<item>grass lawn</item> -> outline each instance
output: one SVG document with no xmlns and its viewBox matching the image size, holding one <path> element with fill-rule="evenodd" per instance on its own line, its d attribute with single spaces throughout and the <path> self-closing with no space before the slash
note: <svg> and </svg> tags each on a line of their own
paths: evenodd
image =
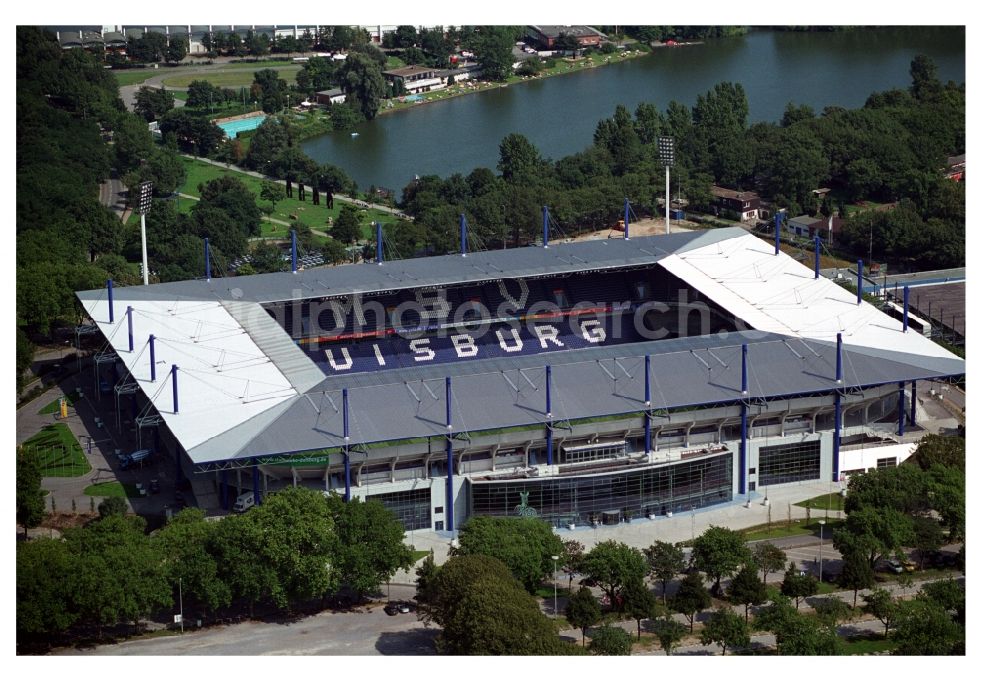
<svg viewBox="0 0 1000 676">
<path fill-rule="evenodd" d="M 783 239 L 780 245 L 781 250 L 785 253 L 794 258 L 811 269 L 814 265 L 814 245 L 811 244 L 804 249 L 788 243 Z M 853 264 L 849 261 L 832 256 L 830 256 L 821 245 L 820 264 L 821 269 L 850 267 L 856 264 L 856 260 Z M 773 233 L 770 240 L 773 247 Z"/>
<path fill-rule="evenodd" d="M 157 70 L 149 69 L 127 69 L 129 70 L 112 71 L 120 87 L 123 86 L 138 84 L 161 73 Z"/>
<path fill-rule="evenodd" d="M 125 484 L 115 481 L 111 481 L 94 484 L 85 488 L 84 493 L 85 495 L 97 497 L 111 497 L 115 496 L 124 497 L 139 497 L 139 493 L 136 489 L 134 484 Z"/>
<path fill-rule="evenodd" d="M 814 511 L 814 516 L 816 511 L 831 512 L 843 511 L 843 498 L 838 491 L 799 502 L 794 505 L 805 508 L 807 507 Z"/>
<path fill-rule="evenodd" d="M 39 414 L 45 415 L 57 413 L 59 410 L 59 397 L 42 408 L 39 412 Z M 72 407 L 78 399 L 80 397 L 75 391 L 65 396 L 68 406 Z"/>
<path fill-rule="evenodd" d="M 790 528 L 787 524 L 787 519 L 774 519 L 769 532 L 766 525 L 760 525 L 740 530 L 748 542 L 759 540 L 786 537 L 800 535 L 819 535 L 819 525 L 814 517 L 807 526 L 804 519 L 793 519 Z M 840 519 L 826 519 L 828 526 L 841 521 Z"/>
<path fill-rule="evenodd" d="M 404 67 L 406 64 L 402 59 L 397 56 L 388 56 L 384 70 L 390 70 Z"/>
<path fill-rule="evenodd" d="M 887 639 L 880 639 L 872 638 L 866 635 L 848 637 L 842 647 L 844 655 L 864 655 L 879 652 L 883 652 L 892 651 L 895 647 L 894 641 Z"/>
<path fill-rule="evenodd" d="M 165 78 L 162 83 L 168 87 L 180 87 L 185 88 L 189 87 L 191 82 L 197 80 L 204 80 L 217 87 L 249 87 L 254 82 L 254 73 L 267 67 L 254 64 L 255 68 L 229 69 L 222 69 L 215 71 L 177 75 Z M 295 75 L 302 66 L 289 64 L 285 64 L 281 67 L 273 69 L 277 71 L 278 76 L 291 84 L 295 84 Z"/>
<path fill-rule="evenodd" d="M 188 91 L 170 91 L 171 95 L 178 100 L 186 101 L 188 97 Z"/>
<path fill-rule="evenodd" d="M 297 185 L 294 185 L 293 198 L 286 198 L 276 203 L 274 212 L 268 215 L 277 220 L 291 222 L 291 215 L 296 215 L 298 221 L 323 232 L 328 229 L 327 218 L 336 218 L 345 202 L 335 199 L 333 209 L 325 209 L 325 195 L 321 195 L 321 205 L 313 205 L 308 194 L 305 202 L 299 202 L 297 198 Z M 258 196 L 257 205 L 270 210 L 271 204 L 259 199 L 260 189 L 263 180 L 238 171 L 227 169 L 189 158 L 183 157 L 186 172 L 186 179 L 179 192 L 194 196 L 199 195 L 198 185 L 207 181 L 227 175 L 233 176 L 245 184 L 254 196 Z M 383 211 L 362 209 L 361 213 L 363 236 L 369 236 L 369 222 L 377 219 L 385 225 L 396 222 L 400 219 Z M 287 226 L 262 220 L 262 236 L 270 238 L 287 236 Z"/>
<path fill-rule="evenodd" d="M 47 426 L 22 444 L 25 449 L 33 450 L 37 454 L 42 477 L 72 477 L 81 476 L 89 472 L 91 467 L 83 452 L 79 443 L 68 426 L 62 423 L 56 423 Z"/>
<path fill-rule="evenodd" d="M 412 554 L 412 560 L 414 564 L 430 554 L 430 550 L 415 550 Z"/>
</svg>

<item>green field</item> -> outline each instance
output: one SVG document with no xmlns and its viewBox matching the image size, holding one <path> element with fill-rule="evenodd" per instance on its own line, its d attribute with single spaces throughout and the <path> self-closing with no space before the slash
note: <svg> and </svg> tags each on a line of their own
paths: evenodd
<svg viewBox="0 0 1000 676">
<path fill-rule="evenodd" d="M 140 497 L 138 492 L 133 484 L 123 484 L 117 481 L 111 481 L 94 484 L 84 489 L 84 494 L 89 496 L 100 497 L 111 497 L 115 496 L 124 497 Z"/>
<path fill-rule="evenodd" d="M 292 199 L 286 198 L 276 203 L 274 212 L 269 216 L 280 221 L 292 222 L 291 215 L 297 215 L 297 221 L 324 232 L 328 229 L 327 218 L 336 218 L 345 202 L 335 199 L 333 209 L 325 209 L 325 195 L 321 195 L 321 205 L 313 205 L 307 193 L 307 201 L 301 202 L 297 200 L 297 185 L 294 194 Z M 179 192 L 194 196 L 199 196 L 198 185 L 226 175 L 235 177 L 246 185 L 253 195 L 258 196 L 257 203 L 260 207 L 270 209 L 271 204 L 259 199 L 260 189 L 263 179 L 189 158 L 182 157 L 187 172 L 186 179 Z M 395 216 L 382 211 L 362 209 L 363 231 L 369 237 L 368 222 L 377 219 L 384 224 L 394 223 L 400 220 Z M 262 220 L 262 236 L 270 238 L 275 237 L 283 237 L 287 235 L 287 226 L 269 222 Z"/>
<path fill-rule="evenodd" d="M 894 642 L 888 639 L 878 638 L 873 638 L 867 635 L 855 636 L 847 638 L 844 645 L 842 654 L 847 655 L 865 655 L 880 652 L 891 652 L 895 647 Z"/>
<path fill-rule="evenodd" d="M 186 101 L 188 97 L 188 91 L 170 91 L 171 95 L 177 100 Z"/>
<path fill-rule="evenodd" d="M 87 460 L 78 441 L 68 426 L 62 423 L 56 423 L 47 426 L 31 438 L 24 442 L 23 447 L 30 452 L 35 453 L 38 459 L 42 477 L 73 477 L 85 475 L 92 469 Z"/>
<path fill-rule="evenodd" d="M 772 523 L 770 531 L 766 525 L 754 526 L 740 531 L 748 542 L 767 539 L 804 535 L 819 535 L 819 525 L 814 517 L 806 527 L 804 519 L 793 519 L 790 528 L 787 524 L 787 519 L 772 518 Z M 840 519 L 827 519 L 825 529 L 827 533 L 831 532 L 828 527 L 840 521 Z"/>
<path fill-rule="evenodd" d="M 39 410 L 39 414 L 46 415 L 57 413 L 59 412 L 59 398 L 57 398 Z M 65 396 L 69 407 L 72 407 L 80 396 L 74 391 Z"/>
<path fill-rule="evenodd" d="M 158 71 L 150 69 L 136 69 L 132 70 L 128 70 L 114 71 L 113 73 L 118 83 L 119 87 L 138 84 L 158 74 Z"/>
<path fill-rule="evenodd" d="M 258 67 L 254 69 L 249 68 L 182 74 L 169 77 L 163 80 L 163 84 L 168 87 L 178 87 L 187 88 L 193 80 L 204 80 L 217 87 L 248 87 L 254 82 L 254 71 L 262 70 L 266 67 Z M 281 68 L 275 68 L 280 78 L 285 80 L 291 84 L 295 84 L 295 75 L 302 67 L 298 65 L 286 65 Z"/>
<path fill-rule="evenodd" d="M 843 511 L 843 505 L 844 499 L 838 491 L 799 502 L 795 505 L 804 508 L 808 507 L 812 510 L 814 518 L 817 511 L 826 512 L 836 512 Z"/>
</svg>

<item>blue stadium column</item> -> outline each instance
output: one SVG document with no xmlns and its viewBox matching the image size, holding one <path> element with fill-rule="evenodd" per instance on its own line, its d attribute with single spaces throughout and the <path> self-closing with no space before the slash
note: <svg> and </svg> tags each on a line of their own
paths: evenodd
<svg viewBox="0 0 1000 676">
<path fill-rule="evenodd" d="M 176 364 L 171 367 L 173 398 L 173 411 L 175 415 L 179 412 L 178 383 L 178 368 Z M 183 474 L 181 466 L 181 448 L 179 444 L 176 444 L 175 469 L 175 479 L 178 483 L 182 478 Z"/>
<path fill-rule="evenodd" d="M 857 303 L 859 306 L 862 302 L 863 269 L 863 260 L 859 258 L 857 262 L 857 280 L 858 284 L 857 291 Z"/>
<path fill-rule="evenodd" d="M 905 382 L 901 381 L 899 384 L 898 399 L 898 436 L 902 436 L 905 431 Z"/>
<path fill-rule="evenodd" d="M 546 437 L 547 465 L 554 465 L 553 450 L 553 438 L 552 421 L 551 398 L 551 366 L 547 364 L 545 368 L 546 386 Z"/>
<path fill-rule="evenodd" d="M 126 312 L 127 317 L 127 321 L 129 348 L 129 352 L 134 352 L 134 345 L 133 322 L 132 316 L 133 310 L 132 306 L 128 306 Z"/>
<path fill-rule="evenodd" d="M 297 251 L 297 234 L 295 230 L 291 230 L 291 265 L 293 274 L 297 273 L 298 262 Z"/>
<path fill-rule="evenodd" d="M 344 430 L 344 448 L 343 452 L 345 473 L 345 492 L 344 501 L 349 502 L 351 498 L 350 494 L 351 482 L 350 453 L 349 416 L 349 408 L 348 389 L 343 387 L 342 394 L 343 428 Z"/>
<path fill-rule="evenodd" d="M 211 281 L 210 253 L 210 249 L 209 238 L 204 238 L 204 253 L 205 263 L 206 277 L 206 281 Z"/>
<path fill-rule="evenodd" d="M 446 480 L 446 527 L 448 531 L 454 532 L 454 504 L 453 469 L 454 465 L 453 460 L 452 420 L 451 403 L 452 399 L 451 394 L 451 379 L 449 375 L 445 380 L 446 388 L 446 424 L 447 428 L 446 443 L 447 479 Z"/>
<path fill-rule="evenodd" d="M 742 346 L 742 367 L 741 390 L 741 434 L 739 468 L 739 494 L 743 495 L 747 493 L 746 481 L 747 473 L 748 439 L 747 419 L 748 413 L 748 346 L 744 343 Z"/>
<path fill-rule="evenodd" d="M 253 487 L 254 503 L 256 505 L 261 505 L 260 484 L 259 468 L 257 464 L 254 464 L 252 468 Z"/>
<path fill-rule="evenodd" d="M 911 386 L 910 415 L 910 422 L 911 426 L 916 426 L 917 387 L 917 381 L 913 380 Z"/>
<path fill-rule="evenodd" d="M 377 264 L 381 265 L 383 261 L 383 236 L 382 227 L 381 223 L 377 222 L 376 223 L 377 251 Z"/>
<path fill-rule="evenodd" d="M 221 490 L 222 507 L 225 511 L 229 509 L 229 469 L 222 470 L 222 492 Z"/>
<path fill-rule="evenodd" d="M 781 217 L 780 213 L 775 213 L 775 255 L 778 255 L 780 251 L 780 237 L 781 221 Z"/>
<path fill-rule="evenodd" d="M 460 231 L 460 238 L 461 254 L 464 258 L 467 253 L 467 226 L 466 217 L 464 213 L 461 214 Z"/>
<path fill-rule="evenodd" d="M 843 382 L 842 353 L 842 334 L 838 332 L 837 337 L 836 368 L 836 383 L 837 387 L 834 396 L 834 424 L 832 476 L 832 481 L 835 482 L 839 481 L 839 459 L 841 439 L 841 408 L 842 404 L 841 397 L 841 386 Z"/>
<path fill-rule="evenodd" d="M 107 283 L 108 298 L 109 318 L 109 323 L 114 323 L 113 291 L 113 280 L 108 278 Z"/>
<path fill-rule="evenodd" d="M 624 239 L 629 240 L 629 201 L 626 197 L 624 208 Z"/>
<path fill-rule="evenodd" d="M 815 259 L 814 266 L 814 279 L 818 279 L 820 276 L 820 257 L 821 241 L 819 235 L 815 236 L 814 244 L 815 250 L 814 255 Z"/>
<path fill-rule="evenodd" d="M 652 450 L 651 439 L 651 399 L 650 376 L 650 371 L 651 359 L 650 355 L 645 355 L 645 396 L 644 401 L 646 408 L 646 412 L 644 418 L 644 429 L 645 451 L 648 455 Z"/>
<path fill-rule="evenodd" d="M 151 382 L 156 382 L 155 359 L 155 336 L 151 333 L 148 340 L 150 359 L 150 371 L 151 373 L 150 378 Z"/>
</svg>

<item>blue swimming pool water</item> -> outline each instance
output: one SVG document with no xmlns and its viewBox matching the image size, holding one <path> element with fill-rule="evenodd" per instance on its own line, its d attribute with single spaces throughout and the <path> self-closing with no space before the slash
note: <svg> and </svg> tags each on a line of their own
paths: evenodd
<svg viewBox="0 0 1000 676">
<path fill-rule="evenodd" d="M 226 134 L 228 138 L 235 138 L 238 132 L 249 131 L 257 128 L 266 119 L 266 115 L 262 115 L 220 123 L 216 123 Z"/>
</svg>

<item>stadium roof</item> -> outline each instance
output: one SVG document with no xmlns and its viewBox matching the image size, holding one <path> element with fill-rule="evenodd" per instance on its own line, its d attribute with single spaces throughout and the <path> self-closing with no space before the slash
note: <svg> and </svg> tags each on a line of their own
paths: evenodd
<svg viewBox="0 0 1000 676">
<path fill-rule="evenodd" d="M 238 300 L 265 303 L 363 293 L 374 293 L 421 287 L 478 283 L 504 278 L 514 279 L 654 264 L 669 254 L 683 251 L 687 248 L 724 240 L 743 233 L 738 227 L 717 230 L 638 238 L 594 240 L 545 248 L 531 247 L 470 253 L 465 256 L 451 255 L 389 261 L 382 264 L 345 265 L 328 268 L 301 270 L 293 275 L 288 272 L 176 282 L 146 286 L 124 287 L 115 291 L 115 299 L 180 300 Z M 79 292 L 81 300 L 107 299 L 105 290 Z"/>
<path fill-rule="evenodd" d="M 351 445 L 445 434 L 444 377 L 452 376 L 455 434 L 545 422 L 544 365 L 552 365 L 553 417 L 560 420 L 643 411 L 643 356 L 651 354 L 652 408 L 669 408 L 740 400 L 741 344 L 749 343 L 750 398 L 762 398 L 834 391 L 836 333 L 844 334 L 844 389 L 965 374 L 965 362 L 913 331 L 904 334 L 899 323 L 826 278 L 814 279 L 811 270 L 739 228 L 625 240 L 619 239 L 412 260 L 309 271 L 115 289 L 115 322 L 108 322 L 106 290 L 79 292 L 83 304 L 194 463 L 220 462 L 344 445 L 340 389 L 349 388 Z M 278 300 L 473 282 L 652 264 L 657 263 L 745 322 L 747 330 L 733 333 L 331 376 L 327 377 L 258 303 Z M 178 364 L 180 412 L 174 415 L 169 369 Z M 132 305 L 135 349 L 129 352 L 125 307 Z M 148 335 L 155 334 L 156 381 L 151 381 Z"/>
</svg>

